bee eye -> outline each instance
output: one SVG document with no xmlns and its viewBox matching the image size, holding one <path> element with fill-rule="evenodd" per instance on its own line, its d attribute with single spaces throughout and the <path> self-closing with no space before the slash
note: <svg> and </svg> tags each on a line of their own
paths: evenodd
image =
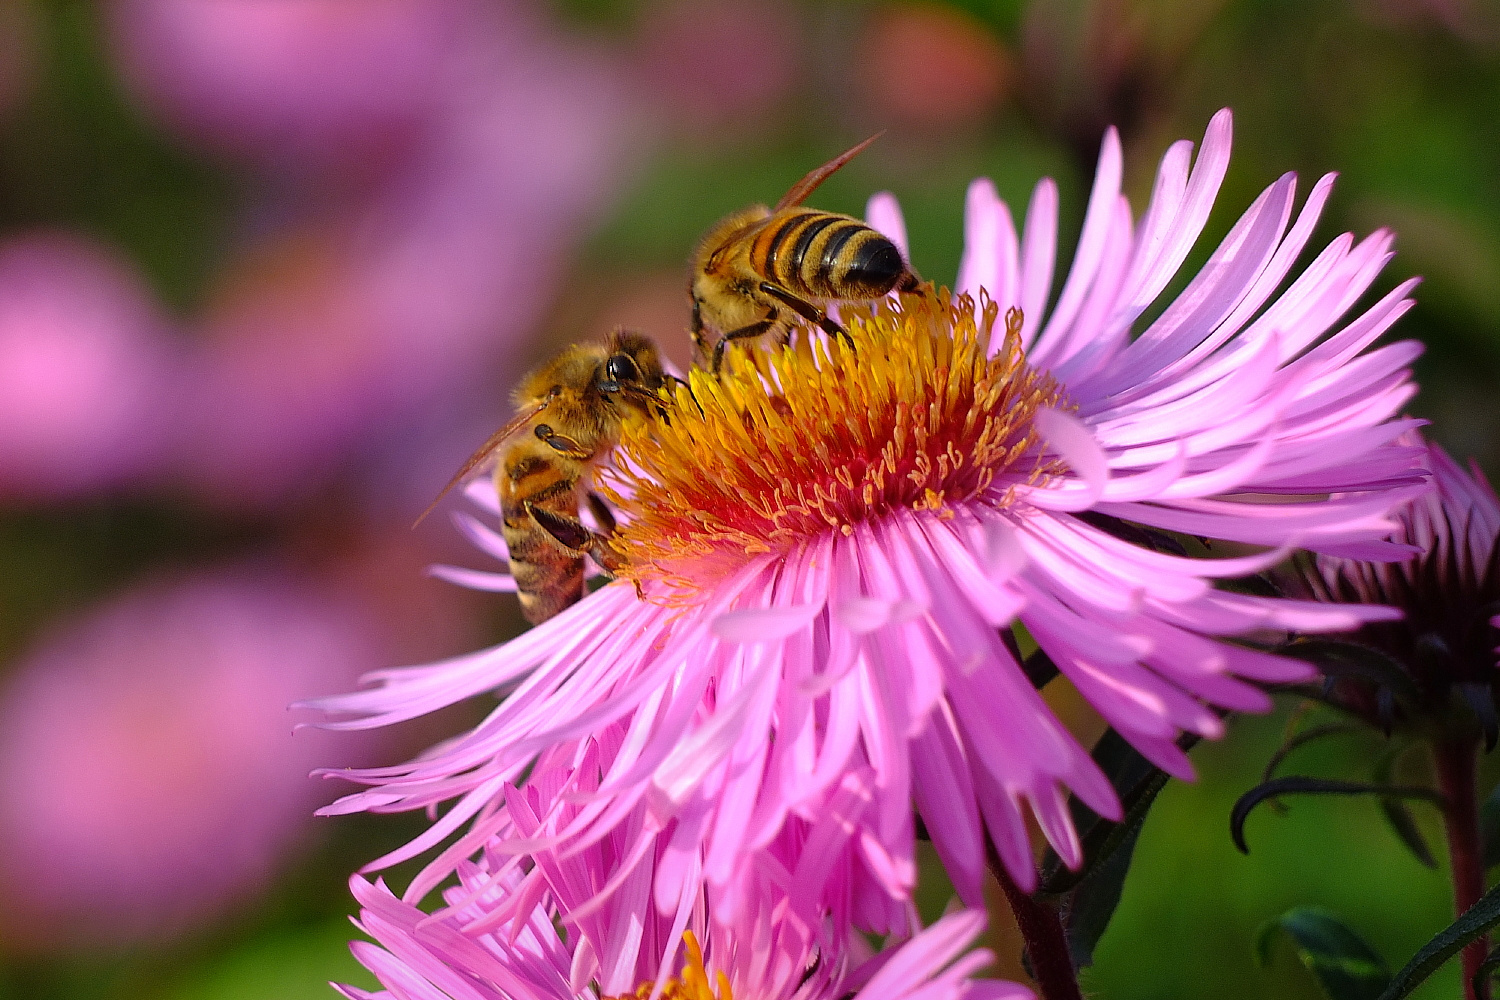
<svg viewBox="0 0 1500 1000">
<path fill-rule="evenodd" d="M 633 359 L 628 354 L 615 354 L 608 359 L 606 366 L 606 375 L 609 380 L 614 382 L 629 381 L 639 381 L 640 377 L 639 369 Z"/>
</svg>

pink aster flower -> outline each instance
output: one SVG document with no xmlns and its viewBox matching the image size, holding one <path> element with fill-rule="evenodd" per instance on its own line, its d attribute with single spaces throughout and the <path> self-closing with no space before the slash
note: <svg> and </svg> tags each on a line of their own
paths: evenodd
<svg viewBox="0 0 1500 1000">
<path fill-rule="evenodd" d="M 1432 472 L 1435 489 L 1399 512 L 1399 538 L 1419 550 L 1415 557 L 1401 562 L 1375 563 L 1320 555 L 1286 578 L 1293 590 L 1322 601 L 1389 604 L 1404 611 L 1403 620 L 1370 622 L 1353 638 L 1380 651 L 1400 667 L 1405 679 L 1339 677 L 1333 692 L 1340 703 L 1384 726 L 1415 721 L 1423 735 L 1431 739 L 1434 719 L 1452 736 L 1473 738 L 1480 729 L 1492 748 L 1497 738 L 1497 697 L 1500 693 L 1500 500 L 1475 462 L 1465 471 L 1439 445 L 1423 442 L 1414 432 L 1406 440 L 1421 448 L 1421 464 Z"/>
<path fill-rule="evenodd" d="M 357 180 L 344 171 L 335 185 L 301 193 L 286 183 L 258 214 L 268 225 L 217 277 L 210 307 L 197 321 L 200 343 L 184 395 L 179 461 L 184 475 L 217 504 L 252 507 L 280 502 L 360 458 L 358 470 L 373 480 L 366 492 L 384 499 L 393 489 L 379 464 L 432 463 L 434 476 L 462 460 L 467 445 L 447 437 L 436 400 L 489 398 L 496 361 L 533 331 L 576 237 L 612 193 L 625 147 L 628 103 L 607 63 L 519 9 L 492 10 L 469 1 L 378 4 L 379 16 L 367 19 L 360 0 L 318 0 L 303 8 L 284 4 L 205 5 L 164 0 L 141 0 L 121 8 L 132 17 L 169 19 L 194 45 L 181 56 L 195 66 L 222 62 L 220 48 L 299 52 L 267 66 L 287 75 L 266 113 L 334 146 L 337 132 L 303 122 L 291 95 L 305 90 L 338 103 L 328 92 L 402 80 L 413 71 L 384 48 L 437 30 L 456 39 L 437 59 L 423 58 L 423 113 L 399 154 L 363 163 Z M 334 71 L 350 75 L 336 87 L 307 80 Z M 455 9 L 468 12 L 458 31 L 451 23 Z M 231 29 L 243 23 L 257 27 L 244 38 Z M 388 457 L 404 445 L 413 456 Z M 321 58 L 325 46 L 343 54 Z"/>
<path fill-rule="evenodd" d="M 649 916 L 641 929 L 636 912 L 613 907 L 591 920 L 605 935 L 596 939 L 587 932 L 561 939 L 556 931 L 557 904 L 539 903 L 525 916 L 477 933 L 472 925 L 489 922 L 486 904 L 507 892 L 468 862 L 460 872 L 461 883 L 445 893 L 450 907 L 435 917 L 395 898 L 380 880 L 372 885 L 356 875 L 350 885 L 363 908 L 357 926 L 381 944 L 354 942 L 350 950 L 388 988 L 377 993 L 346 985 L 335 987 L 350 1000 L 558 1000 L 592 996 L 591 981 L 605 998 L 646 997 L 659 980 L 669 1000 L 730 1000 L 735 996 L 769 1000 L 906 1000 L 1031 1000 L 1033 993 L 1017 983 L 968 978 L 992 959 L 983 948 L 961 953 L 983 927 L 983 914 L 972 910 L 949 915 L 911 940 L 860 962 L 859 939 L 812 947 L 815 929 L 769 913 L 734 929 L 713 925 L 700 912 L 684 922 L 689 928 L 665 944 L 671 923 Z M 581 875 L 599 877 L 583 863 Z"/>
<path fill-rule="evenodd" d="M 483 837 L 483 849 L 493 866 L 487 878 L 498 879 L 519 866 L 530 869 L 526 879 L 507 893 L 524 908 L 532 905 L 539 881 L 554 878 L 546 860 L 559 844 L 576 845 L 576 829 L 605 830 L 601 838 L 612 861 L 607 880 L 587 880 L 593 889 L 570 902 L 580 913 L 602 885 L 622 889 L 629 879 L 643 879 L 648 893 L 631 895 L 637 905 L 654 898 L 657 913 L 688 913 L 702 898 L 702 834 L 707 812 L 685 813 L 663 826 L 648 802 L 635 795 L 606 802 L 619 821 L 600 827 L 597 809 L 607 801 L 596 795 L 627 751 L 628 726 L 618 721 L 589 736 L 550 747 L 533 760 L 507 770 L 490 781 L 470 835 Z M 911 902 L 894 899 L 885 887 L 891 866 L 900 863 L 878 831 L 870 768 L 851 770 L 801 817 L 791 818 L 757 856 L 754 866 L 796 875 L 796 904 L 813 924 L 827 916 L 840 931 L 855 927 L 871 933 L 907 935 L 915 924 Z M 717 920 L 730 921 L 763 905 L 763 874 L 748 878 L 742 865 L 713 889 L 713 907 Z M 473 852 L 468 837 L 446 850 L 413 879 L 402 898 L 418 904 Z M 468 815 L 460 811 L 435 824 L 420 840 L 377 861 L 371 868 L 385 867 L 447 837 Z M 341 812 L 346 802 L 330 806 L 325 813 Z M 507 911 L 504 920 L 525 915 Z"/>
<path fill-rule="evenodd" d="M 819 822 L 786 829 L 738 870 L 733 880 L 734 903 L 726 908 L 723 893 L 690 891 L 660 907 L 649 902 L 665 881 L 686 885 L 704 857 L 691 822 L 636 840 L 647 824 L 644 806 L 636 806 L 622 825 L 581 851 L 536 850 L 522 867 L 508 842 L 544 843 L 550 831 L 588 810 L 560 795 L 572 773 L 596 776 L 620 745 L 622 726 L 602 738 L 581 741 L 574 752 L 545 754 L 523 790 L 508 786 L 496 833 L 478 859 L 459 864 L 459 884 L 444 891 L 446 906 L 430 916 L 411 904 L 426 891 L 415 884 L 400 901 L 381 883 L 352 878 L 352 889 L 363 908 L 358 926 L 381 945 L 355 941 L 352 952 L 391 991 L 373 994 L 348 986 L 339 988 L 349 998 L 569 1000 L 581 996 L 644 997 L 660 986 L 674 1000 L 729 1000 L 733 996 L 770 1000 L 833 1000 L 853 994 L 867 1000 L 922 997 L 928 1000 L 1025 1000 L 1031 992 L 1013 983 L 969 979 L 993 957 L 982 948 L 962 954 L 984 925 L 982 912 L 954 913 L 910 940 L 873 957 L 844 912 L 857 890 L 850 880 L 850 860 L 860 854 L 859 814 L 868 797 L 863 775 L 850 775 L 826 803 Z"/>
<path fill-rule="evenodd" d="M 1418 464 L 1431 470 L 1435 488 L 1399 512 L 1398 538 L 1412 546 L 1415 555 L 1400 562 L 1380 563 L 1322 555 L 1298 561 L 1278 574 L 1289 591 L 1329 602 L 1390 604 L 1404 613 L 1402 620 L 1372 622 L 1338 641 L 1312 644 L 1308 655 L 1321 658 L 1329 677 L 1319 697 L 1387 732 L 1400 728 L 1407 739 L 1397 746 L 1427 743 L 1448 845 L 1455 916 L 1462 915 L 1477 903 L 1487 887 L 1476 771 L 1480 740 L 1492 751 L 1500 734 L 1497 704 L 1500 686 L 1500 499 L 1473 461 L 1467 473 L 1442 448 L 1411 432 L 1403 440 L 1417 448 Z M 1476 978 L 1489 949 L 1483 936 L 1464 947 L 1463 964 L 1466 981 Z M 1319 738 L 1317 731 L 1303 730 L 1304 739 Z"/>
<path fill-rule="evenodd" d="M 393 0 L 373 5 L 354 0 L 304 0 L 298 3 L 201 4 L 190 0 L 126 0 L 109 8 L 113 41 L 128 82 L 144 103 L 182 129 L 231 152 L 258 158 L 345 162 L 403 138 L 435 99 L 445 63 L 450 63 L 478 19 L 470 0 Z"/>
<path fill-rule="evenodd" d="M 1292 277 L 1333 181 L 1324 177 L 1294 213 L 1294 177 L 1282 176 L 1258 198 L 1180 295 L 1143 322 L 1198 238 L 1228 164 L 1230 114 L 1214 117 L 1195 162 L 1187 141 L 1167 150 L 1148 209 L 1137 221 L 1121 192 L 1120 140 L 1109 132 L 1075 259 L 1057 301 L 1048 306 L 1057 236 L 1056 187 L 1038 184 L 1020 236 L 987 181 L 971 187 L 958 296 L 929 292 L 842 311 L 853 347 L 804 336 L 784 351 L 740 356 L 717 379 L 695 371 L 663 419 L 629 426 L 608 474 L 623 524 L 614 541 L 628 576 L 505 645 L 442 663 L 374 675 L 380 687 L 317 703 L 351 729 L 387 725 L 492 689 L 508 693 L 482 724 L 412 764 L 345 776 L 374 785 L 341 807 L 398 810 L 455 798 L 449 830 L 481 812 L 496 793 L 495 780 L 538 752 L 617 722 L 627 725 L 622 751 L 598 789 L 573 789 L 595 809 L 569 836 L 585 844 L 621 821 L 613 802 L 645 801 L 653 824 L 700 816 L 706 885 L 727 885 L 740 863 L 817 805 L 850 771 L 873 771 L 874 831 L 897 861 L 883 873 L 895 898 L 909 891 L 913 800 L 964 902 L 980 904 L 987 835 L 1018 886 L 1035 885 L 1027 813 L 1070 866 L 1083 861 L 1066 800 L 1070 791 L 1102 816 L 1120 815 L 1112 786 L 1029 683 L 1009 628 L 1017 622 L 1107 721 L 1153 762 L 1181 778 L 1193 773 L 1173 738 L 1184 730 L 1215 738 L 1224 728 L 1213 708 L 1265 710 L 1260 684 L 1307 678 L 1310 667 L 1227 641 L 1266 630 L 1339 631 L 1395 612 L 1243 595 L 1213 585 L 1276 565 L 1295 547 L 1364 559 L 1399 558 L 1389 511 L 1426 489 L 1395 415 L 1413 390 L 1407 369 L 1418 345 L 1370 346 L 1409 306 L 1410 281 L 1346 320 L 1389 256 L 1390 234 L 1337 239 Z M 1221 559 L 1188 555 L 1160 531 L 1251 547 Z M 871 224 L 902 238 L 895 200 L 881 195 L 870 207 Z M 490 553 L 504 554 L 493 531 L 468 523 Z M 454 851 L 483 845 L 474 833 Z"/>
<path fill-rule="evenodd" d="M 381 658 L 387 647 L 374 640 L 369 612 L 328 593 L 261 570 L 242 568 L 169 583 L 150 583 L 119 596 L 81 621 L 51 632 L 8 678 L 0 694 L 0 874 L 6 892 L 0 928 L 9 943 L 29 947 L 116 944 L 170 937 L 212 919 L 265 884 L 306 827 L 306 812 L 326 799 L 305 775 L 313 765 L 371 758 L 370 750 L 294 733 L 284 705 L 292 698 L 340 688 Z"/>
<path fill-rule="evenodd" d="M 0 497 L 65 495 L 111 486 L 151 471 L 161 459 L 171 415 L 166 402 L 175 383 L 177 358 L 168 328 L 142 278 L 127 265 L 85 239 L 63 233 L 33 233 L 0 243 Z"/>
</svg>

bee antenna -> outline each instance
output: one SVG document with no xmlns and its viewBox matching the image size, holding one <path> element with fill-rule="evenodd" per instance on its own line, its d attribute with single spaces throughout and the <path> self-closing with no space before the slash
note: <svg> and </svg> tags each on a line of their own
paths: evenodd
<svg viewBox="0 0 1500 1000">
<path fill-rule="evenodd" d="M 432 512 L 438 505 L 468 474 L 487 454 L 481 454 L 470 460 L 443 488 L 435 498 L 428 506 L 416 519 L 411 526 L 411 530 L 415 530 Z"/>
<path fill-rule="evenodd" d="M 886 133 L 882 130 L 821 166 L 811 171 L 787 192 L 772 210 L 773 214 L 787 208 L 801 204 L 808 197 L 830 176 Z"/>
<path fill-rule="evenodd" d="M 517 415 L 512 421 L 497 431 L 476 451 L 469 457 L 432 502 L 413 523 L 412 530 L 419 526 L 441 501 L 444 497 L 465 479 L 473 469 L 493 455 L 508 439 L 533 418 L 547 408 L 556 393 L 556 389 L 539 404 L 530 410 Z"/>
</svg>

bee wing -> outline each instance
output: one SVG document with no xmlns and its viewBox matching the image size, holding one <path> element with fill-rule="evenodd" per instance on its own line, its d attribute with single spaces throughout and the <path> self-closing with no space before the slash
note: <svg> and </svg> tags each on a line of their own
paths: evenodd
<svg viewBox="0 0 1500 1000">
<path fill-rule="evenodd" d="M 772 214 L 787 208 L 801 204 L 825 180 L 884 134 L 882 130 L 828 162 L 810 172 L 784 195 L 772 210 Z"/>
<path fill-rule="evenodd" d="M 466 478 L 475 468 L 494 454 L 502 445 L 551 404 L 549 399 L 526 411 L 519 414 L 487 439 L 485 443 L 468 458 L 463 465 L 432 502 L 414 522 L 413 528 L 417 527 L 432 511 L 451 490 Z"/>
</svg>

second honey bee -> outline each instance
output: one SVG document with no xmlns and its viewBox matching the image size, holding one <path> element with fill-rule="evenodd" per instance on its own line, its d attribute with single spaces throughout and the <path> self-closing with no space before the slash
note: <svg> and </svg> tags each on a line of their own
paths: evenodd
<svg viewBox="0 0 1500 1000">
<path fill-rule="evenodd" d="M 589 554 L 606 572 L 619 568 L 619 558 L 606 542 L 614 527 L 613 515 L 591 488 L 594 468 L 617 444 L 624 419 L 631 410 L 649 415 L 659 404 L 656 393 L 666 378 L 656 346 L 649 338 L 631 331 L 616 330 L 605 344 L 575 344 L 521 381 L 514 394 L 518 414 L 473 454 L 440 494 L 438 500 L 482 463 L 499 454 L 494 476 L 502 514 L 502 528 L 523 614 L 532 624 L 547 620 L 581 599 L 584 589 L 584 557 Z M 605 535 L 594 532 L 579 519 L 580 502 L 587 502 Z"/>
<path fill-rule="evenodd" d="M 811 172 L 789 190 L 775 206 L 754 205 L 720 220 L 701 241 L 693 257 L 690 291 L 692 302 L 691 334 L 701 362 L 711 357 L 712 371 L 719 372 L 728 343 L 773 333 L 785 338 L 797 316 L 835 336 L 845 333 L 819 303 L 874 300 L 894 291 L 911 291 L 921 282 L 892 241 L 855 217 L 803 207 L 802 202 L 828 177 L 874 141 L 876 135 Z M 718 336 L 710 351 L 707 332 L 711 330 Z"/>
</svg>

